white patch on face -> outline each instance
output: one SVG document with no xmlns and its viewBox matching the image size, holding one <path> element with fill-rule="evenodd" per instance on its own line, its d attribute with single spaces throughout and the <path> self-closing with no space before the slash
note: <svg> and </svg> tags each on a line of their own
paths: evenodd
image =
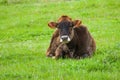
<svg viewBox="0 0 120 80">
<path fill-rule="evenodd" d="M 69 36 L 65 35 L 63 36 L 61 36 L 61 38 L 65 38 Z"/>
<path fill-rule="evenodd" d="M 67 43 L 71 40 L 69 36 L 65 35 L 60 37 L 60 42 L 62 42 Z M 66 38 L 66 40 L 63 39 Z"/>
<path fill-rule="evenodd" d="M 70 37 L 68 37 L 68 41 L 70 41 Z"/>
<path fill-rule="evenodd" d="M 60 37 L 60 42 L 64 42 L 63 41 Z"/>
</svg>

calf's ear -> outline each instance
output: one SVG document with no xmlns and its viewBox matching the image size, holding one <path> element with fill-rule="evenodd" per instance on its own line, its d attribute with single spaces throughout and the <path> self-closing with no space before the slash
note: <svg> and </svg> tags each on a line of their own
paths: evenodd
<svg viewBox="0 0 120 80">
<path fill-rule="evenodd" d="M 57 23 L 55 22 L 50 22 L 49 21 L 48 26 L 53 29 L 57 27 Z"/>
<path fill-rule="evenodd" d="M 79 27 L 82 23 L 82 21 L 80 20 L 74 20 L 73 23 L 74 28 L 75 27 Z"/>
</svg>

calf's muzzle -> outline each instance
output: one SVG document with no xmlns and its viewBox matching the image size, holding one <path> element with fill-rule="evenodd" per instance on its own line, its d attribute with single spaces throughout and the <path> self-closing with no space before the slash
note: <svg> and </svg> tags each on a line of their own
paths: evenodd
<svg viewBox="0 0 120 80">
<path fill-rule="evenodd" d="M 60 42 L 65 42 L 66 43 L 70 41 L 70 37 L 68 35 L 64 35 L 60 37 Z"/>
</svg>

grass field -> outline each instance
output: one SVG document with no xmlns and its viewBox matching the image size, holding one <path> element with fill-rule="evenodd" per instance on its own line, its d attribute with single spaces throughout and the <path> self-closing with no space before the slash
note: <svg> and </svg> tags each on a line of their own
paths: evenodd
<svg viewBox="0 0 120 80">
<path fill-rule="evenodd" d="M 0 80 L 120 80 L 120 1 L 118 0 L 74 0 L 68 1 L 60 0 L 62 1 L 52 0 L 47 1 L 41 0 L 0 0 Z M 94 56 L 92 58 L 88 58 L 79 60 L 69 59 L 64 59 L 54 60 L 45 56 L 45 53 L 49 45 L 51 36 L 54 30 L 48 28 L 47 23 L 50 21 L 56 21 L 62 14 L 66 14 L 74 19 L 81 19 L 83 23 L 87 26 L 93 37 L 95 38 L 97 46 L 97 49 Z"/>
</svg>

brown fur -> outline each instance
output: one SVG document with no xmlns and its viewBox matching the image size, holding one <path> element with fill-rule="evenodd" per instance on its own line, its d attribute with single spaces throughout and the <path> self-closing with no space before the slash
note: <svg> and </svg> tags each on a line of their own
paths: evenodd
<svg viewBox="0 0 120 80">
<path fill-rule="evenodd" d="M 82 25 L 80 21 L 81 20 L 78 20 L 72 21 L 73 20 L 67 16 L 61 16 L 58 20 L 58 22 L 60 22 L 64 20 L 66 20 L 74 22 L 72 23 L 75 24 L 74 27 L 74 35 L 71 41 L 70 42 L 65 44 L 61 43 L 60 43 L 59 39 L 60 40 L 59 34 L 59 30 L 58 29 L 54 32 L 52 37 L 51 40 L 49 48 L 47 49 L 46 56 L 50 56 L 51 57 L 55 56 L 55 58 L 64 57 L 66 56 L 72 58 L 82 58 L 90 56 L 94 53 L 92 52 L 95 52 L 96 48 L 96 44 L 93 38 L 90 34 L 86 26 Z"/>
<path fill-rule="evenodd" d="M 66 44 L 60 44 L 57 48 L 55 52 L 55 58 L 60 58 L 58 57 L 67 58 L 73 58 L 73 54 L 71 50 L 70 52 L 70 50 Z"/>
</svg>

